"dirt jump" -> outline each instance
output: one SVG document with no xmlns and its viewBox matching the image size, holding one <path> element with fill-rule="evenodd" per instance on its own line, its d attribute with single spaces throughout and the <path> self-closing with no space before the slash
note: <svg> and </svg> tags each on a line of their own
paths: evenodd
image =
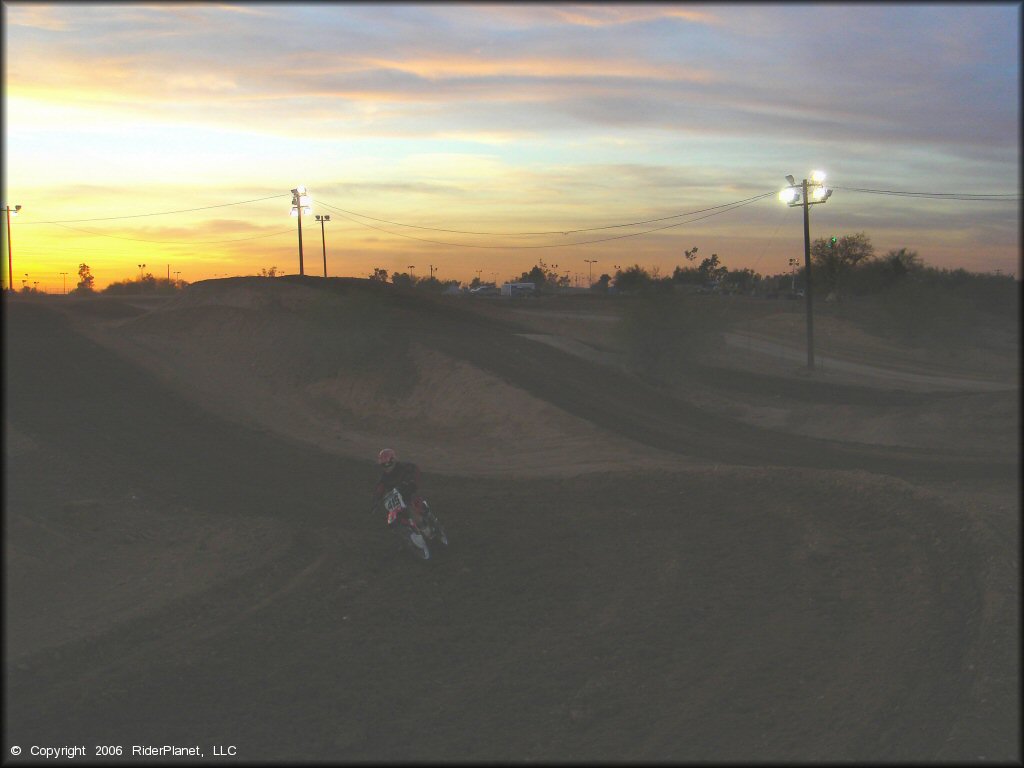
<svg viewBox="0 0 1024 768">
<path fill-rule="evenodd" d="M 86 760 L 111 761 L 96 750 L 120 746 L 125 761 L 165 746 L 198 751 L 166 754 L 188 762 L 227 754 L 245 762 L 388 761 L 1019 762 L 1019 338 L 949 361 L 895 348 L 823 319 L 823 372 L 794 372 L 792 319 L 751 304 L 734 308 L 723 343 L 672 359 L 655 350 L 641 360 L 629 334 L 644 310 L 631 299 L 436 297 L 357 279 L 237 278 L 196 283 L 173 298 L 5 298 L 5 762 L 44 762 L 31 748 L 84 746 Z M 379 450 L 387 445 L 422 468 L 424 494 L 445 522 L 451 548 L 427 564 L 407 556 L 368 509 Z"/>
</svg>

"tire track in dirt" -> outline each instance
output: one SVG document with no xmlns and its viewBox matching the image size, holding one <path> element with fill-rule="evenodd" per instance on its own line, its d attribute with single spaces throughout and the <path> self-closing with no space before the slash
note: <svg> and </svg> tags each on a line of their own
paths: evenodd
<svg viewBox="0 0 1024 768">
<path fill-rule="evenodd" d="M 985 478 L 1013 476 L 1017 468 L 1013 462 L 944 452 L 844 443 L 767 430 L 727 419 L 680 401 L 628 374 L 575 357 L 486 322 L 472 324 L 469 317 L 462 323 L 438 316 L 439 328 L 418 331 L 423 342 L 453 356 L 460 357 L 551 403 L 602 428 L 657 448 L 715 462 L 753 466 L 804 466 L 825 469 L 859 469 L 896 476 Z"/>
</svg>

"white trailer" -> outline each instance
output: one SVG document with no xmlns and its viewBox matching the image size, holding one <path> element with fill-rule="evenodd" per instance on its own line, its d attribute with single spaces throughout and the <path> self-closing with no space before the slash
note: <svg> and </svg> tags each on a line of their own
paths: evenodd
<svg viewBox="0 0 1024 768">
<path fill-rule="evenodd" d="M 501 288 L 501 296 L 512 296 L 533 295 L 536 289 L 535 283 L 530 282 L 513 282 L 509 283 L 504 283 Z"/>
</svg>

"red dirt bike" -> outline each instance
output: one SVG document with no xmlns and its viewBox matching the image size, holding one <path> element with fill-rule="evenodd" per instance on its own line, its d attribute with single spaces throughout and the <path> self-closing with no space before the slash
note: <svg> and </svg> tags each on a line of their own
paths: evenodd
<svg viewBox="0 0 1024 768">
<path fill-rule="evenodd" d="M 418 559 L 425 560 L 431 559 L 432 553 L 448 547 L 448 537 L 443 527 L 425 499 L 421 500 L 423 525 L 418 527 L 409 513 L 408 505 L 398 489 L 394 488 L 384 495 L 382 499 L 372 506 L 375 513 L 384 510 L 387 526 Z"/>
</svg>

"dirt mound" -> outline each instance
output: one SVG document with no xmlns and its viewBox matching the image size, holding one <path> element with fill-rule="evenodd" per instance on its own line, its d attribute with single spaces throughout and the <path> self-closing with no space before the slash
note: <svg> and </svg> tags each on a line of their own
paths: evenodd
<svg viewBox="0 0 1024 768">
<path fill-rule="evenodd" d="M 131 303 L 128 301 L 105 296 L 101 297 L 72 297 L 69 301 L 74 302 L 68 310 L 75 315 L 83 315 L 96 320 L 120 320 L 126 318 L 136 317 L 143 314 L 146 310 Z"/>
<path fill-rule="evenodd" d="M 344 374 L 308 385 L 305 389 L 311 397 L 303 398 L 315 415 L 308 423 L 318 429 L 307 433 L 310 440 L 325 447 L 338 446 L 345 446 L 349 455 L 364 457 L 373 455 L 375 445 L 401 445 L 404 454 L 416 457 L 425 468 L 457 474 L 548 475 L 566 476 L 583 472 L 681 466 L 682 460 L 612 435 L 537 398 L 464 361 L 457 360 L 435 350 L 416 345 L 410 349 L 412 389 L 398 396 L 390 395 L 372 379 Z"/>
<path fill-rule="evenodd" d="M 383 303 L 359 285 L 343 284 L 340 291 L 259 279 L 192 285 L 184 295 L 147 314 L 92 329 L 92 338 L 145 365 L 184 393 L 241 422 L 259 425 L 334 453 L 360 459 L 372 457 L 382 445 L 393 445 L 428 470 L 474 474 L 559 475 L 616 468 L 679 467 L 682 460 L 607 433 L 466 362 L 410 341 L 405 307 Z"/>
</svg>

